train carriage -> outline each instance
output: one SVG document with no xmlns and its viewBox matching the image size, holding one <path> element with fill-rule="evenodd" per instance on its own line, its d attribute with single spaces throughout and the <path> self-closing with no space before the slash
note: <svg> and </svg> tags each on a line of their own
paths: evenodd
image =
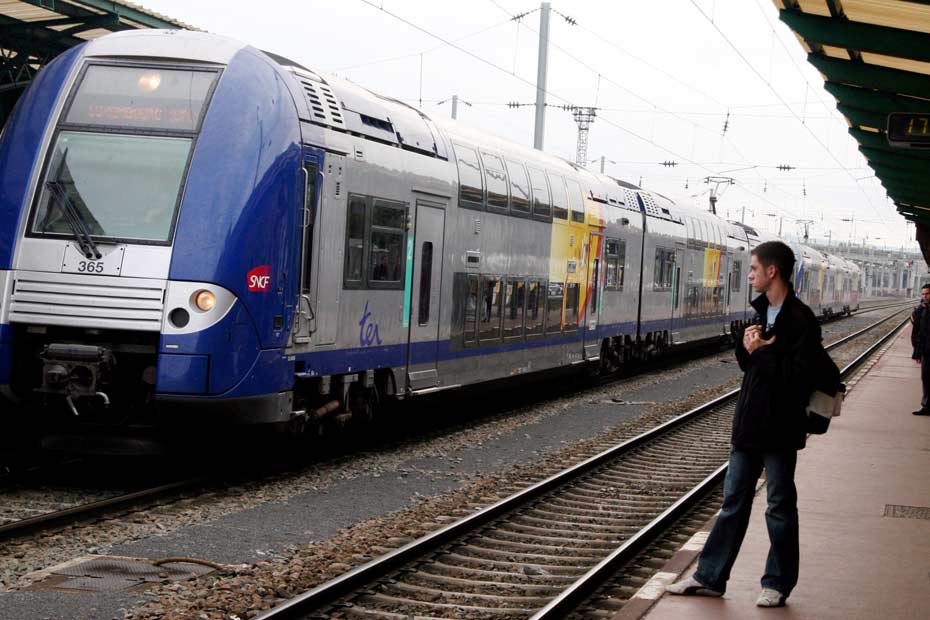
<svg viewBox="0 0 930 620">
<path fill-rule="evenodd" d="M 410 106 L 229 39 L 194 32 L 140 31 L 108 35 L 69 51 L 48 65 L 23 97 L 0 141 L 0 391 L 9 402 L 37 410 L 48 425 L 283 424 L 296 429 L 354 415 L 369 416 L 380 401 L 581 364 L 612 370 L 631 359 L 649 357 L 674 346 L 725 339 L 750 317 L 749 252 L 763 238 L 757 232 L 560 159 L 448 121 L 432 119 Z M 824 268 L 819 253 L 800 247 L 798 280 L 819 306 Z"/>
</svg>

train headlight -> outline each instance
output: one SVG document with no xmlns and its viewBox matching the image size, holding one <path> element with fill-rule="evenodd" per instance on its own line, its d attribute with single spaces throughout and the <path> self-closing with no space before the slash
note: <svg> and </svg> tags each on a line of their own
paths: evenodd
<svg viewBox="0 0 930 620">
<path fill-rule="evenodd" d="M 212 310 L 216 304 L 216 298 L 214 294 L 207 290 L 198 290 L 193 296 L 194 305 L 200 310 L 206 312 Z"/>
</svg>

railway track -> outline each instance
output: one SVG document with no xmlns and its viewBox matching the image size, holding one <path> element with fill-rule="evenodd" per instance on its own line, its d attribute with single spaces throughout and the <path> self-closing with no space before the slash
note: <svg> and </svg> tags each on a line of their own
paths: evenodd
<svg viewBox="0 0 930 620">
<path fill-rule="evenodd" d="M 117 515 L 190 496 L 211 483 L 208 476 L 159 482 L 147 487 L 133 486 L 127 490 L 113 489 L 100 490 L 64 488 L 41 489 L 37 490 L 30 487 L 17 488 L 24 478 L 41 478 L 43 471 L 39 468 L 25 476 L 14 476 L 0 491 L 0 541 L 23 537 L 54 528 L 95 520 L 108 515 Z M 859 312 L 885 309 L 900 305 L 904 302 L 863 309 Z M 75 461 L 63 461 L 67 464 Z"/>
<path fill-rule="evenodd" d="M 174 501 L 179 497 L 191 494 L 208 482 L 206 477 L 176 481 L 131 491 L 114 494 L 88 502 L 81 500 L 73 494 L 67 499 L 58 498 L 53 500 L 36 493 L 25 501 L 31 504 L 31 508 L 18 510 L 19 516 L 12 517 L 7 514 L 7 509 L 0 510 L 0 541 L 23 537 L 45 530 L 66 525 L 91 521 L 97 518 L 116 513 L 125 512 L 151 506 L 161 501 Z M 50 502 L 54 502 L 57 507 L 48 509 Z M 8 496 L 15 497 L 15 492 L 7 492 Z M 30 512 L 35 513 L 30 516 L 21 516 Z"/>
<path fill-rule="evenodd" d="M 258 620 L 283 620 L 311 618 L 444 618 L 549 620 L 569 617 L 598 587 L 650 545 L 724 480 L 729 449 L 729 430 L 738 390 L 734 390 L 620 445 L 611 448 L 481 510 L 346 573 L 266 612 Z M 842 370 L 846 378 L 904 324 L 904 320 Z M 888 322 L 901 313 L 895 313 L 828 346 L 834 349 Z"/>
</svg>

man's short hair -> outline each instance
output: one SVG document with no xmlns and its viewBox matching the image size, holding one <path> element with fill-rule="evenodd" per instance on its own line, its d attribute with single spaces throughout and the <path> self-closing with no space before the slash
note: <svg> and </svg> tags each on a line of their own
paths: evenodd
<svg viewBox="0 0 930 620">
<path fill-rule="evenodd" d="M 930 283 L 925 283 L 921 288 L 921 290 L 930 289 Z"/>
<path fill-rule="evenodd" d="M 786 283 L 790 281 L 796 260 L 793 252 L 789 246 L 780 241 L 768 241 L 760 244 L 753 249 L 751 254 L 755 255 L 761 264 L 765 267 L 775 264 L 779 275 Z"/>
</svg>

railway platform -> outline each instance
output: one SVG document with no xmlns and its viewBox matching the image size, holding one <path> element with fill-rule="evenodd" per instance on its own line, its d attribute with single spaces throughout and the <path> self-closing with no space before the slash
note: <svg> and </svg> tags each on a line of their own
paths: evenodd
<svg viewBox="0 0 930 620">
<path fill-rule="evenodd" d="M 800 452 L 796 480 L 799 497 L 801 552 L 800 581 L 784 608 L 766 609 L 755 606 L 769 543 L 764 518 L 766 503 L 764 488 L 757 492 L 749 528 L 724 598 L 686 597 L 663 594 L 661 585 L 693 572 L 706 531 L 698 533 L 666 566 L 661 574 L 618 614 L 615 620 L 638 618 L 646 620 L 734 620 L 786 618 L 829 620 L 917 619 L 930 617 L 930 417 L 913 416 L 921 398 L 920 367 L 911 360 L 910 327 L 904 329 L 877 359 L 858 372 L 845 401 L 842 416 L 834 420 L 827 434 L 810 438 L 806 449 Z"/>
</svg>

